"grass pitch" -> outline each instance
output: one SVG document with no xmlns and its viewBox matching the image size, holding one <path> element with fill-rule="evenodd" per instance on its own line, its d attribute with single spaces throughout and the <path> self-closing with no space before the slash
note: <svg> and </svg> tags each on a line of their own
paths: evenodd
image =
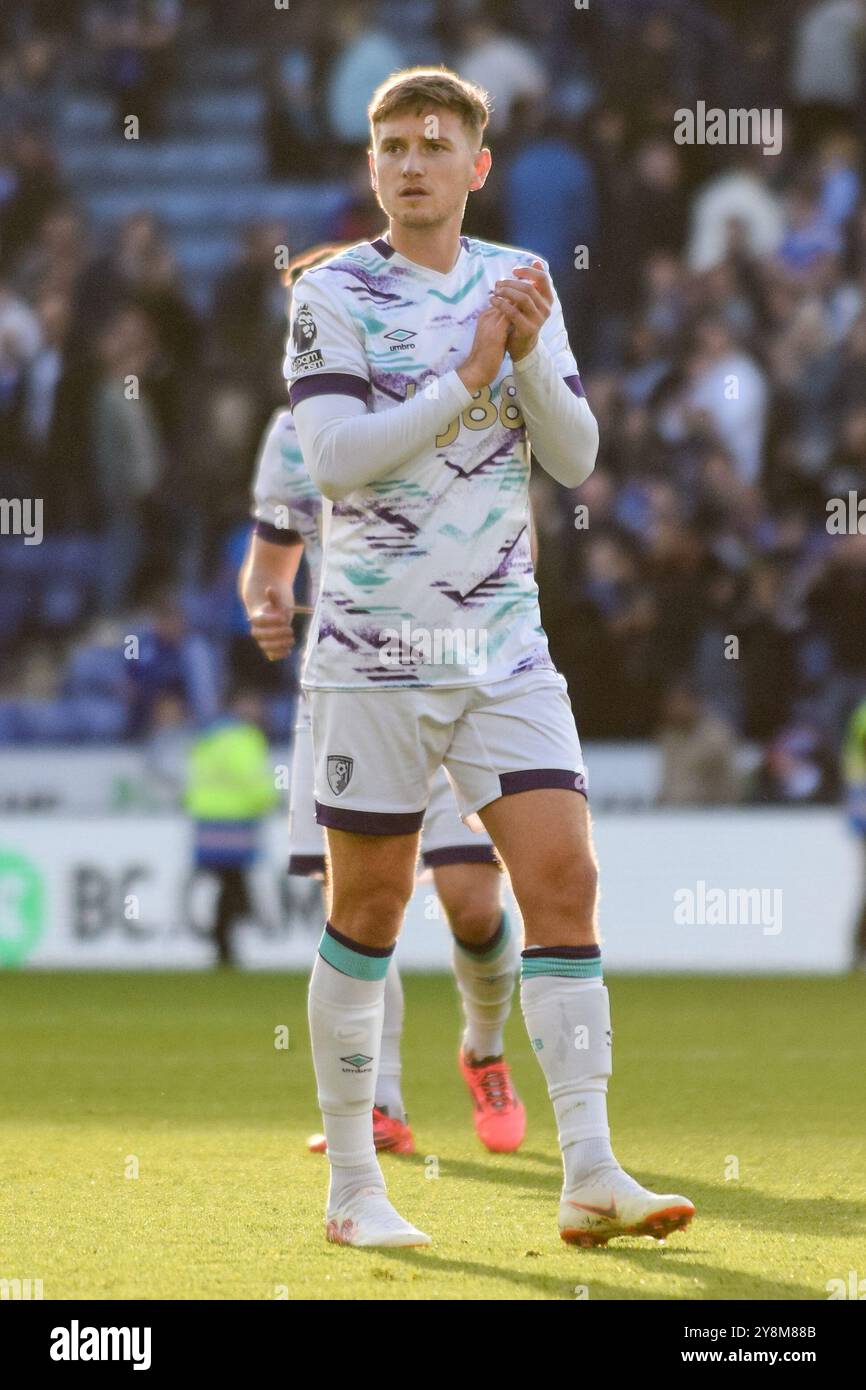
<svg viewBox="0 0 866 1390">
<path fill-rule="evenodd" d="M 305 1137 L 319 1128 L 306 1026 L 304 978 L 291 974 L 50 974 L 0 975 L 3 1065 L 0 1075 L 0 1278 L 42 1279 L 45 1299 L 676 1299 L 827 1299 L 827 1280 L 866 1276 L 866 977 L 818 980 L 611 976 L 615 1071 L 609 1096 L 615 1152 L 627 1169 L 657 1191 L 682 1191 L 698 1205 L 693 1226 L 664 1245 L 629 1237 L 592 1252 L 563 1246 L 555 1227 L 560 1165 L 543 1077 L 526 1040 L 517 1006 L 509 1026 L 509 1055 L 530 1116 L 526 1145 L 516 1156 L 489 1156 L 475 1139 L 468 1099 L 457 1071 L 458 1007 L 449 976 L 406 977 L 405 1089 L 419 1154 L 382 1160 L 392 1199 L 435 1240 L 429 1251 L 363 1251 L 326 1246 L 322 1230 L 327 1161 L 305 1151 Z M 288 1027 L 288 1048 L 274 1046 Z"/>
</svg>

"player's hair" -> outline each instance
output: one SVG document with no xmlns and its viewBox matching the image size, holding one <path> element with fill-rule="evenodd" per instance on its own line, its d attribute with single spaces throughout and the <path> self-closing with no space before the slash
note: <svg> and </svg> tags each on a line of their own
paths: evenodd
<svg viewBox="0 0 866 1390">
<path fill-rule="evenodd" d="M 375 126 L 397 114 L 408 111 L 420 115 L 426 107 L 433 105 L 453 112 L 459 116 L 465 128 L 481 142 L 489 119 L 491 104 L 487 92 L 477 84 L 463 78 L 443 65 L 436 67 L 420 66 L 402 70 L 389 76 L 375 91 L 368 109 L 371 131 L 375 136 Z"/>
<path fill-rule="evenodd" d="M 292 286 L 302 273 L 331 258 L 346 250 L 356 243 L 350 242 L 342 243 L 320 244 L 306 250 L 292 259 L 282 275 L 282 282 L 288 289 Z"/>
</svg>

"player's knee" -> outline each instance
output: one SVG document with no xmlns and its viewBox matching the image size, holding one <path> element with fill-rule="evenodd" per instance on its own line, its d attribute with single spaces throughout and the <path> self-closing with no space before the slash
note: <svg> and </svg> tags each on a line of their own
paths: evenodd
<svg viewBox="0 0 866 1390">
<path fill-rule="evenodd" d="M 591 916 L 594 911 L 598 889 L 598 870 L 595 857 L 588 848 L 582 852 L 565 855 L 552 851 L 544 855 L 536 866 L 531 881 L 522 886 L 521 905 L 525 914 L 537 912 L 560 919 L 565 924 L 572 920 L 583 920 Z"/>
<path fill-rule="evenodd" d="M 331 916 L 332 924 L 339 930 L 365 944 L 384 948 L 392 944 L 398 936 L 411 891 L 405 891 L 395 882 L 380 883 L 374 882 L 356 885 L 353 891 L 334 898 Z"/>
<path fill-rule="evenodd" d="M 484 892 L 447 905 L 447 915 L 450 928 L 455 937 L 460 941 L 475 945 L 481 945 L 492 937 L 496 931 L 502 916 L 502 908 L 497 895 L 492 897 Z"/>
</svg>

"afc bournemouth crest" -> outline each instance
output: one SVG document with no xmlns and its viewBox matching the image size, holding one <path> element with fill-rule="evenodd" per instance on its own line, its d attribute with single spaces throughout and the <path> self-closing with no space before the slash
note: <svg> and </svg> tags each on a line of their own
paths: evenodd
<svg viewBox="0 0 866 1390">
<path fill-rule="evenodd" d="M 327 776 L 329 785 L 334 795 L 339 796 L 346 789 L 352 776 L 354 763 L 351 757 L 340 755 L 332 755 L 327 757 Z"/>
</svg>

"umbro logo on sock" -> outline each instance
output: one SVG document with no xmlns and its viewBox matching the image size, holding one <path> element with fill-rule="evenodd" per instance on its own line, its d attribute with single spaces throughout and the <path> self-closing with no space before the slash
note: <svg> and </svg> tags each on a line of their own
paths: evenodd
<svg viewBox="0 0 866 1390">
<path fill-rule="evenodd" d="M 349 1056 L 341 1057 L 340 1060 L 348 1064 L 344 1070 L 354 1070 L 358 1072 L 369 1070 L 368 1063 L 372 1062 L 373 1058 L 364 1054 L 357 1053 Z"/>
</svg>

